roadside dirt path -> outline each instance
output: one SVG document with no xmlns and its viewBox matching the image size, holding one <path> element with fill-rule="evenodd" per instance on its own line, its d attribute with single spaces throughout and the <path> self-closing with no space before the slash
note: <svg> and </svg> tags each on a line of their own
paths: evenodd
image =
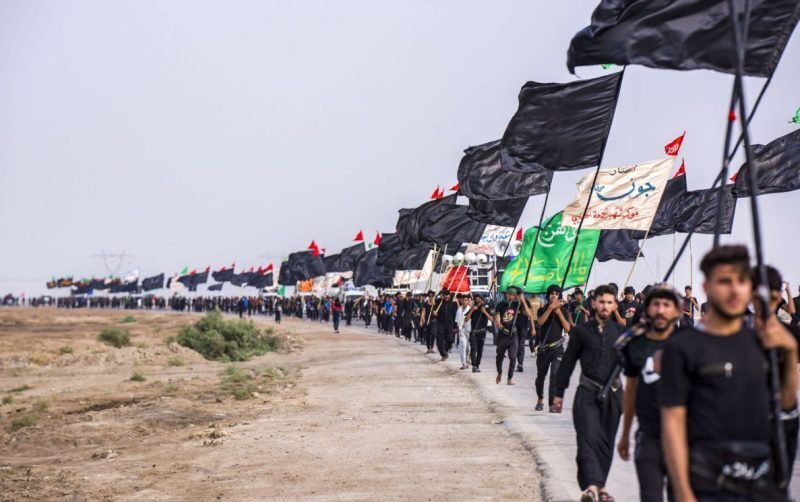
<svg viewBox="0 0 800 502">
<path fill-rule="evenodd" d="M 303 339 L 303 350 L 285 354 L 271 354 L 247 364 L 252 368 L 266 363 L 283 368 L 294 377 L 278 391 L 253 400 L 187 404 L 183 408 L 193 410 L 196 422 L 144 434 L 112 435 L 112 439 L 94 438 L 89 446 L 80 436 L 85 428 L 75 429 L 76 438 L 64 431 L 57 446 L 38 444 L 34 428 L 12 444 L 7 428 L 0 449 L 0 488 L 26 488 L 26 492 L 0 493 L 0 499 L 139 500 L 539 500 L 539 481 L 534 456 L 506 431 L 466 379 L 455 377 L 452 369 L 434 362 L 392 337 L 345 329 L 335 336 L 327 326 L 289 320 L 281 328 Z M 213 375 L 225 367 L 211 363 L 198 363 L 174 369 L 192 383 L 191 368 Z M 34 390 L 45 389 L 59 378 L 57 369 L 38 372 Z M 31 375 L 9 374 L 6 369 L 0 371 L 0 388 L 18 384 Z M 120 427 L 112 414 L 95 421 L 98 429 Z M 164 372 L 147 375 L 149 381 L 157 380 Z M 166 413 L 156 405 L 150 413 Z"/>
</svg>

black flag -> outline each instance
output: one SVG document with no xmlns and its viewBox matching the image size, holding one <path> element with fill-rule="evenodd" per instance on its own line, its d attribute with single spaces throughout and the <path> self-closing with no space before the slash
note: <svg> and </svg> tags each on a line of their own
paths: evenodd
<svg viewBox="0 0 800 502">
<path fill-rule="evenodd" d="M 378 246 L 378 254 L 376 260 L 377 265 L 385 266 L 392 269 L 396 269 L 397 261 L 400 254 L 404 248 L 398 233 L 394 232 L 395 233 L 382 233 L 379 245 Z"/>
<path fill-rule="evenodd" d="M 511 199 L 545 194 L 549 191 L 554 171 L 537 167 L 525 174 L 504 170 L 501 161 L 500 139 L 492 142 L 467 148 L 458 168 L 458 175 L 459 189 L 463 194 L 471 199 L 495 200 L 500 199 Z"/>
<path fill-rule="evenodd" d="M 78 283 L 74 285 L 71 294 L 73 295 L 88 294 L 92 294 L 93 290 L 90 282 L 82 283 Z"/>
<path fill-rule="evenodd" d="M 180 277 L 176 280 L 181 283 L 191 291 L 196 290 L 197 286 L 201 284 L 207 283 L 209 272 L 208 267 L 206 270 L 200 273 L 193 272 L 189 274 Z"/>
<path fill-rule="evenodd" d="M 626 261 L 634 261 L 639 251 L 639 245 L 638 241 L 634 236 L 634 231 L 623 229 L 621 230 L 601 230 L 599 241 L 596 249 L 595 258 L 598 262 L 603 262 L 611 260 Z"/>
<path fill-rule="evenodd" d="M 519 221 L 528 199 L 526 196 L 522 198 L 490 200 L 476 199 L 469 199 L 469 204 L 467 214 L 472 219 L 483 223 L 509 227 L 515 227 Z"/>
<path fill-rule="evenodd" d="M 240 287 L 244 287 L 248 285 L 252 278 L 256 273 L 252 271 L 248 272 L 244 271 L 239 274 L 233 274 L 230 281 L 234 285 Z"/>
<path fill-rule="evenodd" d="M 722 218 L 721 227 L 721 233 L 726 234 L 731 233 L 736 204 L 736 200 L 733 196 L 733 185 L 727 185 L 723 187 L 688 192 L 681 200 L 680 211 L 676 218 L 676 232 L 688 233 L 693 226 L 695 233 L 708 234 L 714 234 L 718 214 L 720 210 L 718 202 L 720 189 L 724 191 L 725 206 L 726 210 Z"/>
<path fill-rule="evenodd" d="M 282 263 L 278 283 L 281 285 L 293 285 L 300 281 L 323 275 L 325 274 L 325 266 L 321 255 L 317 254 L 310 250 L 291 253 L 286 261 Z"/>
<path fill-rule="evenodd" d="M 361 242 L 341 250 L 338 266 L 338 272 L 354 272 L 356 263 L 361 256 L 366 253 L 365 247 Z"/>
<path fill-rule="evenodd" d="M 142 282 L 142 289 L 145 291 L 149 291 L 157 289 L 160 289 L 164 287 L 164 280 L 165 278 L 163 272 L 161 274 L 143 279 Z"/>
<path fill-rule="evenodd" d="M 707 69 L 732 74 L 736 73 L 736 59 L 731 30 L 731 15 L 728 0 L 602 0 L 592 16 L 591 25 L 577 33 L 571 42 L 567 58 L 567 66 L 573 74 L 576 66 L 609 64 L 627 65 L 634 64 L 656 68 L 682 70 Z M 734 0 L 738 13 L 742 13 L 747 2 L 750 6 L 744 65 L 744 75 L 766 77 L 772 75 L 800 15 L 800 3 L 796 0 Z"/>
<path fill-rule="evenodd" d="M 431 218 L 434 213 L 439 214 L 451 207 L 455 207 L 456 203 L 456 194 L 439 199 L 429 201 L 416 208 L 399 210 L 400 215 L 396 227 L 397 233 L 399 234 L 401 241 L 405 247 L 415 247 L 422 239 L 421 234 L 421 230 Z"/>
<path fill-rule="evenodd" d="M 356 287 L 361 287 L 367 285 L 371 285 L 377 287 L 390 287 L 393 285 L 394 271 L 384 266 L 377 265 L 378 249 L 373 248 L 362 256 L 357 262 L 353 277 L 353 282 Z"/>
<path fill-rule="evenodd" d="M 260 270 L 252 276 L 247 285 L 254 287 L 258 289 L 262 289 L 266 287 L 271 287 L 273 284 L 273 274 L 271 270 L 267 271 L 264 270 Z"/>
<path fill-rule="evenodd" d="M 216 283 L 218 284 L 213 284 L 209 286 L 208 286 L 207 290 L 210 291 L 222 291 L 223 285 L 225 283 Z"/>
<path fill-rule="evenodd" d="M 212 272 L 212 279 L 218 282 L 231 282 L 235 274 L 234 268 L 229 268 L 224 267 L 217 271 Z"/>
<path fill-rule="evenodd" d="M 647 234 L 648 238 L 657 236 L 668 235 L 675 233 L 677 219 L 682 213 L 681 206 L 684 202 L 687 192 L 687 184 L 685 175 L 681 175 L 670 179 L 667 183 L 655 215 L 652 222 L 650 230 Z M 644 239 L 646 231 L 631 231 L 631 236 L 637 239 Z"/>
<path fill-rule="evenodd" d="M 800 129 L 791 133 L 775 140 L 766 145 L 752 145 L 751 149 L 756 167 L 756 174 L 758 190 L 757 195 L 786 192 L 800 189 Z M 734 189 L 734 197 L 749 197 L 752 192 L 749 187 L 749 166 L 745 163 L 739 170 L 737 174 Z"/>
<path fill-rule="evenodd" d="M 454 205 L 452 206 L 442 206 L 439 211 L 432 212 L 420 228 L 420 242 L 429 242 L 437 244 L 442 250 L 446 247 L 451 250 L 455 250 L 465 243 L 478 243 L 485 230 L 486 224 L 468 217 L 469 207 L 465 206 Z"/>
<path fill-rule="evenodd" d="M 399 254 L 395 268 L 397 270 L 422 270 L 428 257 L 433 248 L 426 243 L 415 248 L 405 249 Z M 440 262 L 441 252 L 438 256 L 437 262 Z M 437 263 L 433 263 L 434 270 L 437 266 Z"/>
<path fill-rule="evenodd" d="M 138 290 L 138 280 L 132 282 L 126 283 L 122 283 L 112 284 L 110 287 L 109 293 L 136 293 Z"/>
<path fill-rule="evenodd" d="M 615 112 L 622 76 L 621 72 L 598 78 L 577 81 L 564 84 L 528 82 L 523 87 L 519 96 L 519 108 L 511 120 L 501 140 L 501 152 L 503 169 L 525 173 L 536 173 L 542 168 L 557 171 L 567 171 L 593 167 L 599 164 Z"/>
<path fill-rule="evenodd" d="M 326 255 L 322 258 L 324 263 L 326 272 L 341 272 L 340 267 L 341 254 L 335 254 L 331 255 Z"/>
</svg>

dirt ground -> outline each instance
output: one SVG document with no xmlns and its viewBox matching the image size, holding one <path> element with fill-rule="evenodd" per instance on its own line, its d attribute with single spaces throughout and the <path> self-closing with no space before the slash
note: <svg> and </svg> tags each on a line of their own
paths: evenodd
<svg viewBox="0 0 800 502">
<path fill-rule="evenodd" d="M 468 382 L 392 337 L 345 329 L 337 336 L 325 325 L 288 320 L 276 331 L 286 336 L 286 349 L 236 364 L 259 388 L 252 399 L 236 400 L 220 381 L 230 364 L 207 361 L 193 351 L 166 341 L 181 327 L 198 319 L 192 314 L 14 309 L 0 309 L 0 395 L 6 402 L 0 406 L 0 500 L 379 500 L 482 500 L 539 499 L 539 481 L 534 457 L 510 436 Z M 95 340 L 102 327 L 112 325 L 129 328 L 134 346 L 117 349 Z M 144 376 L 145 381 L 131 381 L 134 372 Z M 260 319 L 256 322 L 274 328 L 272 322 Z M 122 322 L 130 314 L 135 322 Z"/>
</svg>

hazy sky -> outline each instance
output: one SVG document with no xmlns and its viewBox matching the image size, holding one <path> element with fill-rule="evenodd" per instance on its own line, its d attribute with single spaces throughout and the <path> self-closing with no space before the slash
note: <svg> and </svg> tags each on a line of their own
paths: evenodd
<svg viewBox="0 0 800 502">
<path fill-rule="evenodd" d="M 436 185 L 452 186 L 463 148 L 499 138 L 516 108 L 519 89 L 527 81 L 569 81 L 565 54 L 572 35 L 587 24 L 597 1 L 554 2 L 550 0 L 500 1 L 437 0 L 369 1 L 70 1 L 0 0 L 0 236 L 0 293 L 39 293 L 50 276 L 105 274 L 99 251 L 133 253 L 123 269 L 139 268 L 146 275 L 192 267 L 267 264 L 266 255 L 279 255 L 305 248 L 312 238 L 332 252 L 350 244 L 355 232 L 393 231 L 398 208 L 424 203 Z M 685 73 L 630 67 L 626 73 L 604 163 L 608 167 L 660 158 L 665 144 L 687 129 L 684 147 L 690 189 L 708 188 L 719 167 L 732 76 L 703 71 Z M 800 103 L 800 35 L 794 33 L 753 126 L 754 142 L 767 142 L 794 129 L 788 121 Z M 779 267 L 796 288 L 800 281 L 797 253 L 799 192 L 760 197 L 768 261 Z M 547 213 L 559 211 L 573 198 L 580 173 L 556 174 Z M 651 239 L 643 250 L 653 271 L 666 269 L 672 255 L 672 236 Z M 738 204 L 732 242 L 752 242 L 748 200 Z M 630 265 L 612 262 L 595 266 L 596 279 L 623 282 Z M 543 198 L 531 198 L 521 224 L 535 225 Z M 639 287 L 652 280 L 645 263 L 639 263 L 633 283 Z M 695 263 L 710 244 L 709 236 L 692 239 Z M 684 260 L 675 279 L 688 282 L 690 264 Z M 752 104 L 762 81 L 753 78 L 747 89 Z M 600 68 L 578 68 L 582 79 L 604 73 Z"/>
</svg>

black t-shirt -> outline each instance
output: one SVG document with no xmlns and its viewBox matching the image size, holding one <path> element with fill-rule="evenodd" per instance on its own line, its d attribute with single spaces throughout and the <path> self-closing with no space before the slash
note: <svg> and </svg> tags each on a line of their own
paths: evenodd
<svg viewBox="0 0 800 502">
<path fill-rule="evenodd" d="M 660 403 L 659 399 L 660 381 L 661 376 L 656 370 L 656 362 L 660 356 L 658 352 L 662 350 L 666 340 L 651 340 L 644 335 L 633 338 L 622 350 L 624 373 L 628 378 L 639 377 L 635 399 L 635 409 L 639 424 L 639 429 L 646 434 L 660 436 Z"/>
<path fill-rule="evenodd" d="M 512 332 L 511 328 L 516 312 L 516 325 L 518 333 L 524 333 L 526 325 L 526 318 L 522 310 L 519 310 L 520 306 L 519 301 L 509 302 L 505 300 L 497 303 L 496 312 L 500 317 L 501 326 L 500 333 L 508 335 Z"/>
<path fill-rule="evenodd" d="M 660 392 L 662 406 L 685 406 L 687 410 L 687 436 L 690 444 L 696 441 L 738 440 L 767 441 L 769 433 L 768 415 L 769 409 L 765 354 L 759 342 L 755 331 L 746 327 L 731 336 L 714 336 L 694 327 L 689 327 L 676 332 L 665 344 L 663 353 Z"/>
<path fill-rule="evenodd" d="M 472 331 L 480 331 L 485 332 L 488 324 L 488 319 L 484 313 L 483 314 L 482 308 L 485 309 L 491 316 L 491 311 L 486 304 L 482 304 L 481 307 L 473 311 L 470 317 L 470 325 Z"/>
<path fill-rule="evenodd" d="M 584 302 L 573 301 L 568 304 L 568 308 L 570 315 L 568 319 L 574 324 L 579 324 L 587 321 L 586 315 L 579 307 L 583 306 Z"/>
<path fill-rule="evenodd" d="M 641 309 L 641 304 L 635 300 L 629 301 L 624 299 L 619 302 L 618 310 L 621 316 L 625 319 L 627 328 L 633 324 L 635 320 L 638 320 L 639 315 L 638 315 Z"/>
<path fill-rule="evenodd" d="M 537 334 L 537 342 L 541 345 L 546 345 L 560 341 L 563 336 L 563 327 L 555 311 L 552 311 L 545 322 L 541 327 L 541 329 Z M 538 309 L 537 316 L 540 320 L 549 308 L 545 306 Z M 565 319 L 569 319 L 569 315 L 565 307 L 559 307 Z"/>
</svg>

